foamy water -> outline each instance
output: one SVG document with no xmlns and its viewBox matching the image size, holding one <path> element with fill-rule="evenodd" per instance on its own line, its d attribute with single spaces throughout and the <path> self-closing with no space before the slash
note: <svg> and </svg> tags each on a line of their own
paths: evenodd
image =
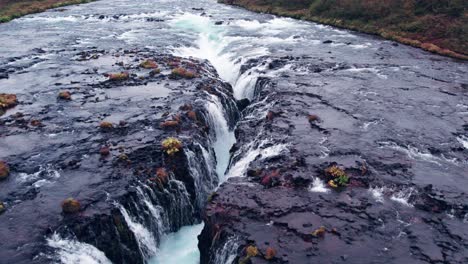
<svg viewBox="0 0 468 264">
<path fill-rule="evenodd" d="M 62 238 L 58 233 L 54 233 L 51 237 L 47 239 L 47 245 L 55 249 L 56 249 L 56 254 L 59 261 L 64 264 L 113 264 L 103 253 L 93 246 L 85 243 L 79 242 L 73 239 L 68 239 Z"/>
</svg>

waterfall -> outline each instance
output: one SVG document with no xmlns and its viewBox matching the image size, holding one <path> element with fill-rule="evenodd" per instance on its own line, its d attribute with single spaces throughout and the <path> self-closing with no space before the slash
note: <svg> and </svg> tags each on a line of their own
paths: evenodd
<svg viewBox="0 0 468 264">
<path fill-rule="evenodd" d="M 141 252 L 144 257 L 147 258 L 156 254 L 157 244 L 156 246 L 156 241 L 153 235 L 143 224 L 139 223 L 131 217 L 125 208 L 121 204 L 117 204 L 117 205 L 131 231 L 133 232 L 136 238 Z"/>
<path fill-rule="evenodd" d="M 212 20 L 208 17 L 186 13 L 173 20 L 173 26 L 186 32 L 196 34 L 195 46 L 191 46 L 176 48 L 173 53 L 177 56 L 186 57 L 191 57 L 208 60 L 214 67 L 222 80 L 231 84 L 234 89 L 234 97 L 237 99 L 247 98 L 252 100 L 254 91 L 253 90 L 260 71 L 264 66 L 258 65 L 240 75 L 241 67 L 246 61 L 254 58 L 258 58 L 269 54 L 268 48 L 262 47 L 244 46 L 252 40 L 248 37 L 230 36 L 226 26 L 222 25 L 216 26 Z M 242 52 L 242 56 L 237 55 Z"/>
<path fill-rule="evenodd" d="M 141 199 L 146 206 L 149 212 L 152 219 L 151 223 L 154 223 L 154 228 L 152 229 L 156 229 L 157 238 L 158 237 L 162 237 L 162 235 L 166 233 L 169 225 L 169 222 L 163 208 L 160 206 L 153 203 L 141 188 L 142 187 L 137 187 L 138 198 Z M 143 185 L 149 192 L 153 192 L 150 188 L 145 185 Z"/>
<path fill-rule="evenodd" d="M 214 141 L 212 144 L 215 154 L 217 163 L 216 164 L 216 171 L 221 183 L 225 181 L 225 173 L 229 163 L 230 157 L 230 149 L 234 144 L 236 140 L 235 137 L 234 132 L 229 129 L 226 118 L 227 115 L 223 112 L 223 107 L 219 99 L 215 95 L 210 95 L 210 100 L 206 103 L 206 108 L 209 114 L 210 127 L 212 127 L 214 132 Z"/>
</svg>

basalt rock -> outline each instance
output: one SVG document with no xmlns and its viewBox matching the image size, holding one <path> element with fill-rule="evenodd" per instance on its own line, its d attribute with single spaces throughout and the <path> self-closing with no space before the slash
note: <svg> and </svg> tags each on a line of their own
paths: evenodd
<svg viewBox="0 0 468 264">
<path fill-rule="evenodd" d="M 466 171 L 465 150 L 455 151 L 451 147 L 432 149 L 424 146 L 459 145 L 459 139 L 447 130 L 463 131 L 463 127 L 450 116 L 445 116 L 443 121 L 453 125 L 452 129 L 431 131 L 426 139 L 418 136 L 421 131 L 413 124 L 410 128 L 396 120 L 412 113 L 416 107 L 413 96 L 392 98 L 401 108 L 400 118 L 389 114 L 387 108 L 379 108 L 378 103 L 358 103 L 344 95 L 352 83 L 360 84 L 362 80 L 344 77 L 346 70 L 331 70 L 338 66 L 319 62 L 311 58 L 302 58 L 292 62 L 287 59 L 292 70 L 287 72 L 288 78 L 276 77 L 259 79 L 255 88 L 254 100 L 242 113 L 249 117 L 239 123 L 235 131 L 237 142 L 233 148 L 229 176 L 233 176 L 219 188 L 210 201 L 204 215 L 205 226 L 199 238 L 202 263 L 225 263 L 219 260 L 235 259 L 232 263 L 438 263 L 463 263 L 468 261 L 468 233 L 464 231 L 468 206 L 468 195 L 459 185 L 464 181 L 460 176 Z M 296 74 L 294 69 L 315 68 L 309 65 L 316 65 L 328 73 L 310 75 Z M 419 112 L 414 122 L 422 126 L 434 118 L 429 112 Z M 285 63 L 282 58 L 272 59 L 274 68 Z M 249 255 L 246 250 L 254 245 L 260 254 Z M 376 115 L 382 118 L 374 123 L 369 123 Z M 310 83 L 322 83 L 323 87 L 317 88 Z M 452 96 L 452 105 L 459 101 Z M 381 89 L 374 89 L 379 93 L 387 93 Z M 389 78 L 386 82 L 400 82 Z M 426 180 L 438 184 L 427 185 Z M 450 183 L 445 177 L 460 184 Z"/>
<path fill-rule="evenodd" d="M 1 118 L 2 126 L 0 130 L 2 141 L 9 144 L 8 151 L 1 154 L 14 170 L 10 172 L 6 163 L 0 162 L 0 172 L 2 179 L 9 175 L 20 180 L 11 181 L 7 180 L 0 183 L 0 198 L 9 208 L 0 215 L 1 263 L 56 263 L 59 249 L 50 240 L 57 235 L 64 240 L 88 244 L 103 252 L 108 259 L 114 263 L 142 264 L 155 253 L 156 246 L 164 234 L 176 231 L 183 226 L 201 222 L 202 209 L 208 197 L 217 184 L 218 179 L 214 168 L 207 167 L 204 153 L 209 153 L 211 159 L 216 160 L 211 149 L 212 135 L 208 132 L 212 125 L 204 102 L 212 98 L 197 87 L 208 84 L 214 93 L 227 107 L 228 123 L 233 125 L 238 115 L 229 85 L 220 81 L 213 67 L 206 62 L 153 53 L 147 50 L 139 51 L 92 51 L 86 52 L 86 58 L 98 54 L 97 62 L 103 57 L 119 62 L 124 58 L 132 58 L 131 63 L 115 64 L 115 72 L 128 72 L 128 77 L 101 81 L 80 82 L 85 79 L 102 80 L 101 72 L 95 71 L 81 59 L 81 55 L 71 56 L 82 63 L 80 74 L 70 75 L 76 85 L 81 88 L 74 91 L 74 104 L 62 104 L 53 98 L 46 97 L 46 103 L 32 101 L 22 116 L 14 115 Z M 189 81 L 174 79 L 163 73 L 142 79 L 132 77 L 146 75 L 148 70 L 139 65 L 150 56 L 163 72 L 171 72 L 171 62 L 177 61 L 179 65 L 197 72 L 198 78 Z M 132 228 L 137 224 L 141 225 L 155 238 L 154 245 L 144 244 Z M 38 130 L 27 126 L 31 117 L 48 123 L 41 127 L 41 138 L 37 137 Z M 166 121 L 168 115 L 179 123 L 177 130 L 163 129 L 159 125 Z M 178 147 L 177 141 L 171 141 L 169 145 L 161 144 L 166 138 L 177 138 L 183 145 Z M 140 87 L 153 88 L 153 96 L 149 97 Z M 13 144 L 19 138 L 28 138 L 32 140 L 21 144 Z M 10 78 L 21 78 L 20 74 L 11 71 Z M 96 126 L 102 120 L 112 120 L 114 124 L 109 122 Z M 119 96 L 100 96 L 106 93 L 113 93 Z M 126 120 L 116 125 L 115 120 Z M 43 91 L 49 91 L 51 87 L 44 87 Z M 132 97 L 132 101 L 120 99 Z M 160 212 L 159 218 L 153 213 Z M 54 93 L 59 93 L 59 85 Z M 123 117 L 115 119 L 113 115 Z M 114 155 L 109 155 L 111 148 Z"/>
</svg>

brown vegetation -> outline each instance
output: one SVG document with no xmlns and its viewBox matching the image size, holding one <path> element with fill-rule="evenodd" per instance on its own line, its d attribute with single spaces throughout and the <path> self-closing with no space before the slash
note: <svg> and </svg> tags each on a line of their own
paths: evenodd
<svg viewBox="0 0 468 264">
<path fill-rule="evenodd" d="M 0 94 L 0 115 L 3 115 L 7 109 L 11 108 L 17 105 L 18 103 L 16 95 L 12 94 Z"/>
<path fill-rule="evenodd" d="M 80 202 L 72 198 L 67 198 L 67 199 L 63 201 L 61 205 L 62 207 L 62 212 L 68 214 L 78 213 L 81 207 Z"/>
<path fill-rule="evenodd" d="M 179 78 L 191 79 L 197 77 L 197 75 L 193 72 L 186 69 L 182 68 L 179 67 L 172 70 L 171 75 L 170 77 L 174 79 L 181 79 Z"/>
<path fill-rule="evenodd" d="M 2 180 L 6 179 L 9 175 L 10 171 L 9 166 L 5 163 L 7 162 L 1 161 L 0 162 L 0 180 Z"/>
<path fill-rule="evenodd" d="M 59 93 L 58 98 L 64 100 L 71 100 L 71 93 L 68 91 L 63 91 Z"/>
</svg>

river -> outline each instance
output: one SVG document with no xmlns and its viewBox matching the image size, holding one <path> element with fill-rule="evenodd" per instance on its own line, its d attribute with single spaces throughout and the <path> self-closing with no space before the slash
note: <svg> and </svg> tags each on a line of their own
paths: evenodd
<svg viewBox="0 0 468 264">
<path fill-rule="evenodd" d="M 13 65 L 20 68 L 22 63 L 33 65 L 23 74 L 13 74 L 7 79 L 0 79 L 1 91 L 28 96 L 32 94 L 38 99 L 35 107 L 48 105 L 46 90 L 57 82 L 67 82 L 76 69 L 69 67 L 69 60 L 76 52 L 90 50 L 147 49 L 178 56 L 209 60 L 221 79 L 231 84 L 235 98 L 256 101 L 255 85 L 259 78 L 281 79 L 284 85 L 301 83 L 310 92 L 318 94 L 362 122 L 358 127 L 334 112 L 318 110 L 329 126 L 349 134 L 348 140 L 361 140 L 355 147 L 363 150 L 370 149 L 376 141 L 381 148 L 396 150 L 408 156 L 410 160 L 422 161 L 411 180 L 417 184 L 430 184 L 447 193 L 462 193 L 468 184 L 467 146 L 468 99 L 466 95 L 468 80 L 468 68 L 466 63 L 428 53 L 424 51 L 371 36 L 313 23 L 255 13 L 238 8 L 220 4 L 213 0 L 188 1 L 148 0 L 103 0 L 27 16 L 0 25 L 0 62 L 6 66 L 11 58 L 17 58 Z M 225 120 L 221 102 L 214 97 L 206 106 L 215 127 L 216 139 L 212 145 L 217 161 L 215 170 L 222 184 L 229 177 L 244 174 L 249 164 L 261 154 L 275 156 L 280 149 L 252 149 L 250 154 L 236 159 L 230 165 L 230 150 L 236 141 L 234 130 Z M 183 227 L 179 232 L 165 234 L 154 251 L 156 255 L 149 258 L 149 264 L 199 264 L 198 240 L 203 224 Z M 106 263 L 99 251 L 93 260 L 72 256 L 81 253 L 66 249 L 56 240 L 56 246 L 68 260 L 80 260 L 84 263 Z M 12 148 L 4 142 L 0 148 L 0 159 L 29 146 Z M 276 59 L 289 56 L 296 59 L 278 65 L 270 64 Z M 93 67 L 107 68 L 106 60 L 98 60 Z M 320 191 L 325 187 L 316 180 L 313 189 Z M 329 155 L 329 148 L 320 146 L 323 155 Z M 407 202 L 402 195 L 394 198 L 403 203 Z M 58 72 L 64 77 L 58 80 L 52 76 Z M 332 144 L 345 144 L 346 139 L 340 139 Z M 21 141 L 19 145 L 27 145 L 31 142 Z M 359 130 L 362 134 L 358 139 L 355 132 Z M 23 106 L 23 111 L 34 106 Z"/>
</svg>

